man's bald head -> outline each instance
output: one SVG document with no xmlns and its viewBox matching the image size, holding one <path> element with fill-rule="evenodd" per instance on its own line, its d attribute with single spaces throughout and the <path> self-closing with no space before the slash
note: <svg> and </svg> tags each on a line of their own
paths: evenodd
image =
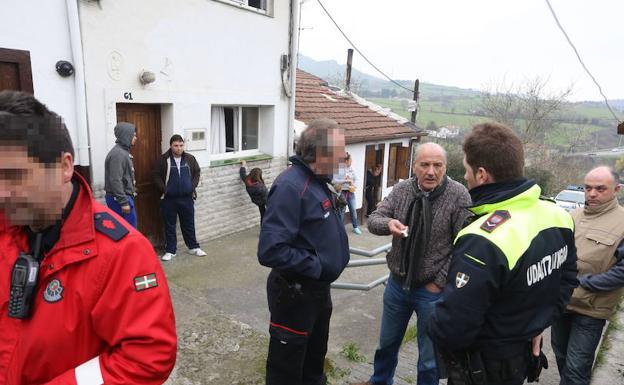
<svg viewBox="0 0 624 385">
<path fill-rule="evenodd" d="M 584 179 L 585 198 L 587 206 L 595 206 L 613 200 L 620 191 L 619 175 L 610 167 L 606 166 L 598 166 L 587 173 Z"/>
<path fill-rule="evenodd" d="M 423 143 L 416 148 L 413 169 L 421 189 L 425 191 L 430 191 L 437 187 L 442 181 L 446 173 L 446 163 L 447 165 L 446 151 L 438 144 L 428 142 L 430 143 Z"/>
<path fill-rule="evenodd" d="M 447 157 L 446 151 L 443 147 L 436 143 L 430 142 L 426 142 L 428 143 L 423 143 L 417 146 L 415 150 L 415 159 L 418 159 L 421 154 L 426 155 L 441 155 L 446 163 Z"/>
</svg>

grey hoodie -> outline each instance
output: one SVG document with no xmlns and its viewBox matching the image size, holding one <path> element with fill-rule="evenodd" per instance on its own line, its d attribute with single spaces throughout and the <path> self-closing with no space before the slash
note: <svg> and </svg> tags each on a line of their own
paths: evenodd
<svg viewBox="0 0 624 385">
<path fill-rule="evenodd" d="M 116 144 L 109 152 L 105 161 L 105 189 L 106 193 L 112 195 L 120 206 L 128 205 L 128 201 L 127 196 L 134 196 L 134 169 L 132 161 L 132 157 L 129 152 L 136 129 L 132 123 L 120 122 L 115 126 L 114 131 L 116 138 Z"/>
</svg>

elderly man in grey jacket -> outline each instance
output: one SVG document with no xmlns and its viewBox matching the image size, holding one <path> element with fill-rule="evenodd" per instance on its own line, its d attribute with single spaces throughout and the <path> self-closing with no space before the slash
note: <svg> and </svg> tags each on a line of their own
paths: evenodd
<svg viewBox="0 0 624 385">
<path fill-rule="evenodd" d="M 137 139 L 136 132 L 136 128 L 133 124 L 125 122 L 119 122 L 114 129 L 114 133 L 116 137 L 116 145 L 108 152 L 105 162 L 105 182 L 106 200 L 107 206 L 125 219 L 130 224 L 136 228 L 137 226 L 137 220 L 134 201 L 135 187 L 133 160 L 130 149 L 135 143 Z"/>
<path fill-rule="evenodd" d="M 413 312 L 417 314 L 417 337 L 419 353 L 417 368 L 419 385 L 437 385 L 439 381 L 432 341 L 428 336 L 427 325 L 435 304 L 440 298 L 442 288 L 446 282 L 453 241 L 470 213 L 464 208 L 471 204 L 471 199 L 466 187 L 446 176 L 446 151 L 436 143 L 424 143 L 417 148 L 413 166 L 414 176 L 394 186 L 392 191 L 369 217 L 368 228 L 370 232 L 379 235 L 393 235 L 392 248 L 387 256 L 387 262 L 391 275 L 384 293 L 380 338 L 374 361 L 374 373 L 368 381 L 353 385 L 391 385 L 398 361 L 398 352 L 409 321 Z"/>
</svg>

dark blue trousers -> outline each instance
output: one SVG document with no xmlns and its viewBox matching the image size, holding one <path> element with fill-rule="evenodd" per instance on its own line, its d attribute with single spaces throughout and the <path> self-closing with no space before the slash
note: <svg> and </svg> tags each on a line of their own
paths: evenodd
<svg viewBox="0 0 624 385">
<path fill-rule="evenodd" d="M 596 350 L 598 346 L 604 326 L 606 322 L 604 319 L 599 319 L 576 313 L 565 313 L 553 322 L 551 330 L 551 343 L 556 359 L 561 379 L 560 385 L 587 385 L 590 383 L 593 364 Z"/>
<path fill-rule="evenodd" d="M 200 248 L 196 238 L 194 224 L 194 200 L 190 197 L 178 197 L 172 198 L 166 197 L 161 200 L 161 213 L 164 220 L 165 234 L 165 251 L 169 253 L 175 254 L 177 242 L 176 233 L 176 228 L 177 218 L 180 217 L 180 225 L 184 241 L 186 245 L 189 249 Z"/>
<path fill-rule="evenodd" d="M 135 206 L 134 198 L 130 196 L 127 196 L 128 203 L 131 209 L 129 213 L 123 213 L 121 207 L 117 202 L 112 195 L 106 194 L 105 198 L 108 207 L 127 221 L 131 225 L 135 228 L 137 228 L 137 218 Z"/>
</svg>

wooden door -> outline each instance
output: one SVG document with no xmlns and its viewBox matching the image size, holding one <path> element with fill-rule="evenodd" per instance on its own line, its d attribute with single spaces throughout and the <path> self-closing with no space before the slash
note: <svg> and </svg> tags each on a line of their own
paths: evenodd
<svg viewBox="0 0 624 385">
<path fill-rule="evenodd" d="M 398 147 L 396 157 L 397 160 L 396 165 L 396 179 L 402 179 L 404 180 L 409 178 L 410 172 L 410 147 Z"/>
<path fill-rule="evenodd" d="M 152 173 L 155 162 L 161 154 L 161 120 L 160 105 L 154 104 L 133 104 L 117 103 L 117 122 L 130 122 L 136 126 L 137 141 L 131 150 L 134 160 L 137 197 L 136 204 L 138 228 L 150 241 L 155 246 L 160 247 L 164 245 L 164 237 L 162 219 L 160 213 L 160 197 L 152 184 Z"/>
<path fill-rule="evenodd" d="M 12 90 L 23 91 L 33 93 L 32 73 L 30 59 L 30 55 L 28 51 L 5 49 L 0 47 L 0 91 L 5 90 Z"/>
</svg>

